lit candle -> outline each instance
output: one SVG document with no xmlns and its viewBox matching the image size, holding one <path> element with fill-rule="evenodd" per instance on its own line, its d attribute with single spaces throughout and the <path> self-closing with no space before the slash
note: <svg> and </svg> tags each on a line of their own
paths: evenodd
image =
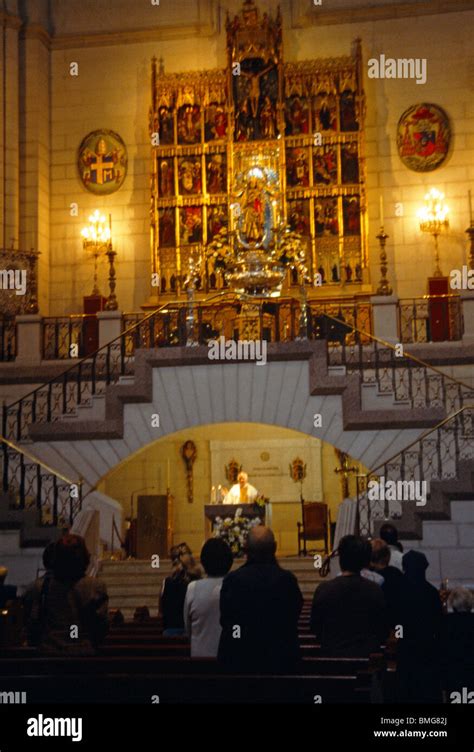
<svg viewBox="0 0 474 752">
<path fill-rule="evenodd" d="M 383 197 L 384 196 L 380 195 L 380 224 L 382 228 L 384 225 L 384 206 Z"/>
<path fill-rule="evenodd" d="M 468 192 L 469 208 L 469 212 L 470 224 L 472 227 L 473 222 L 472 203 L 472 197 L 471 190 L 469 190 Z"/>
</svg>

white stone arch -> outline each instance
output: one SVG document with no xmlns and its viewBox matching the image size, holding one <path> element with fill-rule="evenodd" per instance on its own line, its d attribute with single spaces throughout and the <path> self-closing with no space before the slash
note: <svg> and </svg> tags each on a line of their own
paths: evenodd
<svg viewBox="0 0 474 752">
<path fill-rule="evenodd" d="M 270 361 L 264 367 L 251 363 L 233 363 L 193 365 L 173 365 L 152 369 L 152 402 L 125 403 L 123 413 L 123 438 L 73 439 L 54 441 L 35 441 L 33 452 L 41 459 L 57 470 L 73 478 L 82 476 L 86 490 L 97 485 L 101 478 L 126 459 L 156 440 L 193 426 L 243 421 L 290 428 L 303 434 L 319 438 L 346 452 L 369 469 L 404 448 L 422 432 L 420 428 L 383 428 L 345 430 L 343 426 L 341 396 L 337 394 L 311 395 L 308 359 Z M 160 415 L 160 426 L 152 429 L 152 417 L 155 413 Z M 322 427 L 314 425 L 315 414 L 321 415 Z"/>
</svg>

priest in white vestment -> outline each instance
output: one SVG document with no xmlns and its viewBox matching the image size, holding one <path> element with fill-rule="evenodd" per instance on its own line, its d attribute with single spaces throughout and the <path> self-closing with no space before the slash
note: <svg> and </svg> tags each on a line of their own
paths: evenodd
<svg viewBox="0 0 474 752">
<path fill-rule="evenodd" d="M 242 470 L 237 477 L 238 482 L 234 485 L 231 488 L 224 499 L 224 504 L 233 504 L 235 505 L 249 503 L 253 503 L 258 495 L 257 489 L 248 483 L 248 474 Z"/>
</svg>

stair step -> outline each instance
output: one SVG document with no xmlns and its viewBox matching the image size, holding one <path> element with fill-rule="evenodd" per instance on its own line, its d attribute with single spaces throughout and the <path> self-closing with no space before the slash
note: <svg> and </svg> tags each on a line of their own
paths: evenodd
<svg viewBox="0 0 474 752">
<path fill-rule="evenodd" d="M 129 560 L 121 561 L 105 560 L 101 562 L 98 576 L 107 586 L 109 597 L 109 608 L 119 608 L 126 620 L 131 620 L 137 607 L 146 606 L 153 617 L 157 615 L 158 602 L 163 580 L 171 572 L 171 560 L 162 558 L 160 569 L 153 569 L 149 560 Z M 306 601 L 310 602 L 316 589 L 321 581 L 319 574 L 315 569 L 312 556 L 302 558 L 298 557 L 287 557 L 279 559 L 279 563 L 284 569 L 293 571 L 298 580 L 300 589 Z M 238 569 L 244 562 L 244 558 L 234 561 L 233 569 Z"/>
</svg>

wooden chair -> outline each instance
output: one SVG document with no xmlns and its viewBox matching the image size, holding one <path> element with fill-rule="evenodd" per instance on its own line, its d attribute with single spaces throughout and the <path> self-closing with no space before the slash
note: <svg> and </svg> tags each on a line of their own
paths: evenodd
<svg viewBox="0 0 474 752">
<path fill-rule="evenodd" d="M 313 549 L 310 553 L 317 551 L 321 551 L 327 556 L 329 552 L 329 541 L 330 519 L 328 505 L 321 502 L 302 502 L 302 514 L 303 522 L 297 522 L 298 532 L 298 556 L 302 553 L 306 556 L 309 551 L 307 549 L 307 542 L 311 540 L 323 540 L 323 549 Z"/>
</svg>

